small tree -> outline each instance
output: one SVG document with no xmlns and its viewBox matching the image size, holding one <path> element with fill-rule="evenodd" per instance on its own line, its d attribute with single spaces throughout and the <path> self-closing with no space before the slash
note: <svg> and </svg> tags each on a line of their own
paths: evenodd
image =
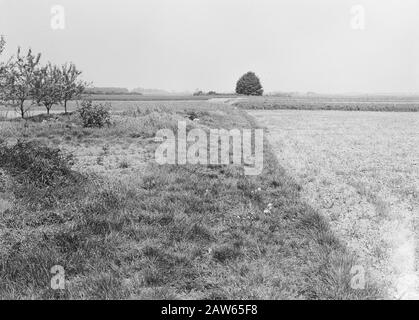
<svg viewBox="0 0 419 320">
<path fill-rule="evenodd" d="M 34 79 L 33 88 L 33 98 L 38 105 L 43 105 L 46 109 L 48 114 L 50 114 L 50 110 L 52 106 L 61 102 L 62 96 L 62 74 L 60 68 L 55 65 L 50 63 L 36 71 Z"/>
<path fill-rule="evenodd" d="M 74 99 L 79 99 L 85 90 L 88 84 L 85 82 L 78 79 L 82 72 L 77 69 L 73 63 L 66 64 L 62 65 L 61 70 L 61 77 L 62 75 L 61 84 L 62 93 L 61 102 L 64 105 L 65 113 L 67 113 L 67 102 Z"/>
<path fill-rule="evenodd" d="M 8 67 L 7 63 L 0 62 L 0 102 L 2 101 L 4 97 L 3 98 L 5 88 L 7 72 L 7 67 Z M 5 41 L 3 36 L 0 36 L 0 55 L 1 55 L 4 49 L 5 45 Z"/>
<path fill-rule="evenodd" d="M 0 55 L 1 55 L 4 49 L 6 41 L 5 43 L 5 41 L 3 36 L 1 34 L 0 39 Z"/>
<path fill-rule="evenodd" d="M 13 106 L 23 119 L 25 115 L 29 110 L 31 105 L 25 105 L 25 101 L 32 99 L 34 86 L 34 82 L 41 54 L 33 55 L 30 48 L 26 56 L 20 56 L 20 47 L 18 49 L 16 58 L 12 58 L 5 69 L 3 70 L 2 83 L 2 98 L 6 106 Z"/>
<path fill-rule="evenodd" d="M 237 82 L 236 87 L 236 93 L 239 94 L 250 95 L 261 96 L 263 93 L 263 89 L 259 79 L 255 74 L 254 72 L 248 72 L 242 76 Z"/>
</svg>

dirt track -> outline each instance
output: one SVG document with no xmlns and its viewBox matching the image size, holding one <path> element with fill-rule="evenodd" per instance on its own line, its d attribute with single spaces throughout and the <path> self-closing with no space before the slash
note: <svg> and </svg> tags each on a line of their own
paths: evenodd
<svg viewBox="0 0 419 320">
<path fill-rule="evenodd" d="M 319 210 L 329 221 L 333 229 L 347 246 L 358 255 L 359 263 L 367 272 L 366 281 L 377 283 L 384 291 L 387 298 L 400 299 L 419 298 L 418 258 L 419 204 L 419 113 L 318 111 L 278 110 L 279 111 L 249 111 L 269 132 L 268 137 L 280 162 L 303 185 L 303 196 L 308 203 Z"/>
</svg>

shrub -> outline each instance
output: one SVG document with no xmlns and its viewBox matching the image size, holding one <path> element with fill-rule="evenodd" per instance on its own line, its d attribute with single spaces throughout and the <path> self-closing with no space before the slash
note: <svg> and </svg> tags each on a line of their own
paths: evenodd
<svg viewBox="0 0 419 320">
<path fill-rule="evenodd" d="M 93 104 L 91 100 L 83 100 L 80 106 L 77 111 L 81 118 L 83 123 L 83 127 L 95 127 L 100 128 L 106 125 L 110 125 L 110 114 L 111 104 Z"/>
<path fill-rule="evenodd" d="M 55 148 L 51 148 L 38 142 L 19 141 L 18 143 L 10 147 L 4 144 L 0 146 L 0 168 L 4 170 L 7 175 L 13 179 L 12 190 L 16 198 L 24 199 L 26 204 L 30 207 L 39 208 L 44 208 L 53 206 L 63 200 L 70 201 L 72 197 L 76 195 L 79 190 L 83 180 L 81 175 L 71 170 L 72 160 L 72 156 L 63 155 L 59 149 Z"/>
<path fill-rule="evenodd" d="M 193 121 L 194 120 L 199 118 L 198 113 L 192 110 L 191 111 L 187 111 L 186 113 L 188 118 Z"/>
<path fill-rule="evenodd" d="M 259 79 L 255 74 L 254 72 L 248 72 L 242 76 L 237 82 L 236 87 L 236 93 L 239 94 L 250 95 L 259 96 L 263 94 L 263 89 Z"/>
<path fill-rule="evenodd" d="M 52 186 L 56 182 L 58 178 L 69 175 L 71 171 L 70 167 L 72 163 L 72 159 L 71 155 L 63 155 L 58 148 L 51 148 L 38 142 L 30 141 L 21 141 L 10 147 L 3 145 L 0 149 L 0 167 L 4 169 L 20 183 L 33 183 L 37 185 Z"/>
</svg>

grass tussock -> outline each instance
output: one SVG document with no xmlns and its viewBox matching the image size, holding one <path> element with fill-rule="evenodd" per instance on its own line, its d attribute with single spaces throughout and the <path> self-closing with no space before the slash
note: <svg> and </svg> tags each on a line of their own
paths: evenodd
<svg viewBox="0 0 419 320">
<path fill-rule="evenodd" d="M 4 193 L 15 195 L 16 199 L 0 216 L 0 298 L 7 299 L 31 298 L 38 299 L 180 299 L 184 298 L 195 299 L 354 299 L 375 297 L 376 291 L 369 287 L 363 290 L 352 290 L 349 285 L 351 267 L 354 261 L 320 216 L 300 200 L 300 188 L 277 163 L 266 143 L 263 174 L 253 177 L 245 176 L 241 166 L 164 165 L 160 166 L 151 162 L 144 174 L 126 179 L 114 179 L 106 176 L 90 175 L 81 176 L 72 170 L 70 161 L 57 150 L 30 142 L 20 142 L 12 146 L 2 145 L 0 161 L 1 171 L 13 182 L 4 186 Z M 255 126 L 242 112 L 224 106 L 204 113 L 199 107 L 195 111 L 200 120 L 198 125 L 204 128 L 214 127 Z M 158 117 L 146 132 L 156 132 L 167 119 L 185 119 L 191 110 L 166 114 L 149 112 L 131 117 L 142 120 Z M 52 275 L 50 271 L 54 265 L 62 265 L 65 271 L 66 285 L 64 290 L 51 290 L 50 283 Z M 127 134 L 135 128 L 117 121 L 113 129 L 88 128 L 91 138 L 105 129 L 108 136 Z M 26 191 L 19 189 L 26 185 L 43 194 L 53 194 L 53 200 L 46 207 L 43 196 L 34 196 L 28 200 Z M 44 123 L 30 128 L 35 132 L 44 130 Z M 54 127 L 66 130 L 59 122 Z"/>
<path fill-rule="evenodd" d="M 13 180 L 13 194 L 16 199 L 21 199 L 27 206 L 39 208 L 46 208 L 54 206 L 66 199 L 70 199 L 73 192 L 82 178 L 79 174 L 71 170 L 72 160 L 71 155 L 64 155 L 58 148 L 52 148 L 35 141 L 19 141 L 14 145 L 8 146 L 4 143 L 0 145 L 0 168 Z"/>
</svg>

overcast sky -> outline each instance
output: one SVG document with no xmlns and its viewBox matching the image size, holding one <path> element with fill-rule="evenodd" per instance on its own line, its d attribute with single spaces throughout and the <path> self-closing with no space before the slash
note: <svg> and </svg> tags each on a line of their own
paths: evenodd
<svg viewBox="0 0 419 320">
<path fill-rule="evenodd" d="M 74 61 L 84 72 L 84 78 L 93 82 L 97 86 L 109 86 L 159 88 L 176 91 L 202 89 L 222 92 L 233 91 L 238 77 L 251 69 L 259 76 L 266 91 L 310 91 L 330 93 L 355 92 L 419 92 L 419 0 L 209 0 L 0 0 L 0 33 L 5 35 L 7 42 L 6 56 L 14 53 L 18 45 L 43 53 L 43 61 L 59 62 Z M 61 5 L 65 10 L 65 29 L 51 28 L 52 5 Z M 365 10 L 365 29 L 353 29 L 352 24 L 355 15 L 350 10 L 355 5 L 362 5 Z"/>
</svg>

